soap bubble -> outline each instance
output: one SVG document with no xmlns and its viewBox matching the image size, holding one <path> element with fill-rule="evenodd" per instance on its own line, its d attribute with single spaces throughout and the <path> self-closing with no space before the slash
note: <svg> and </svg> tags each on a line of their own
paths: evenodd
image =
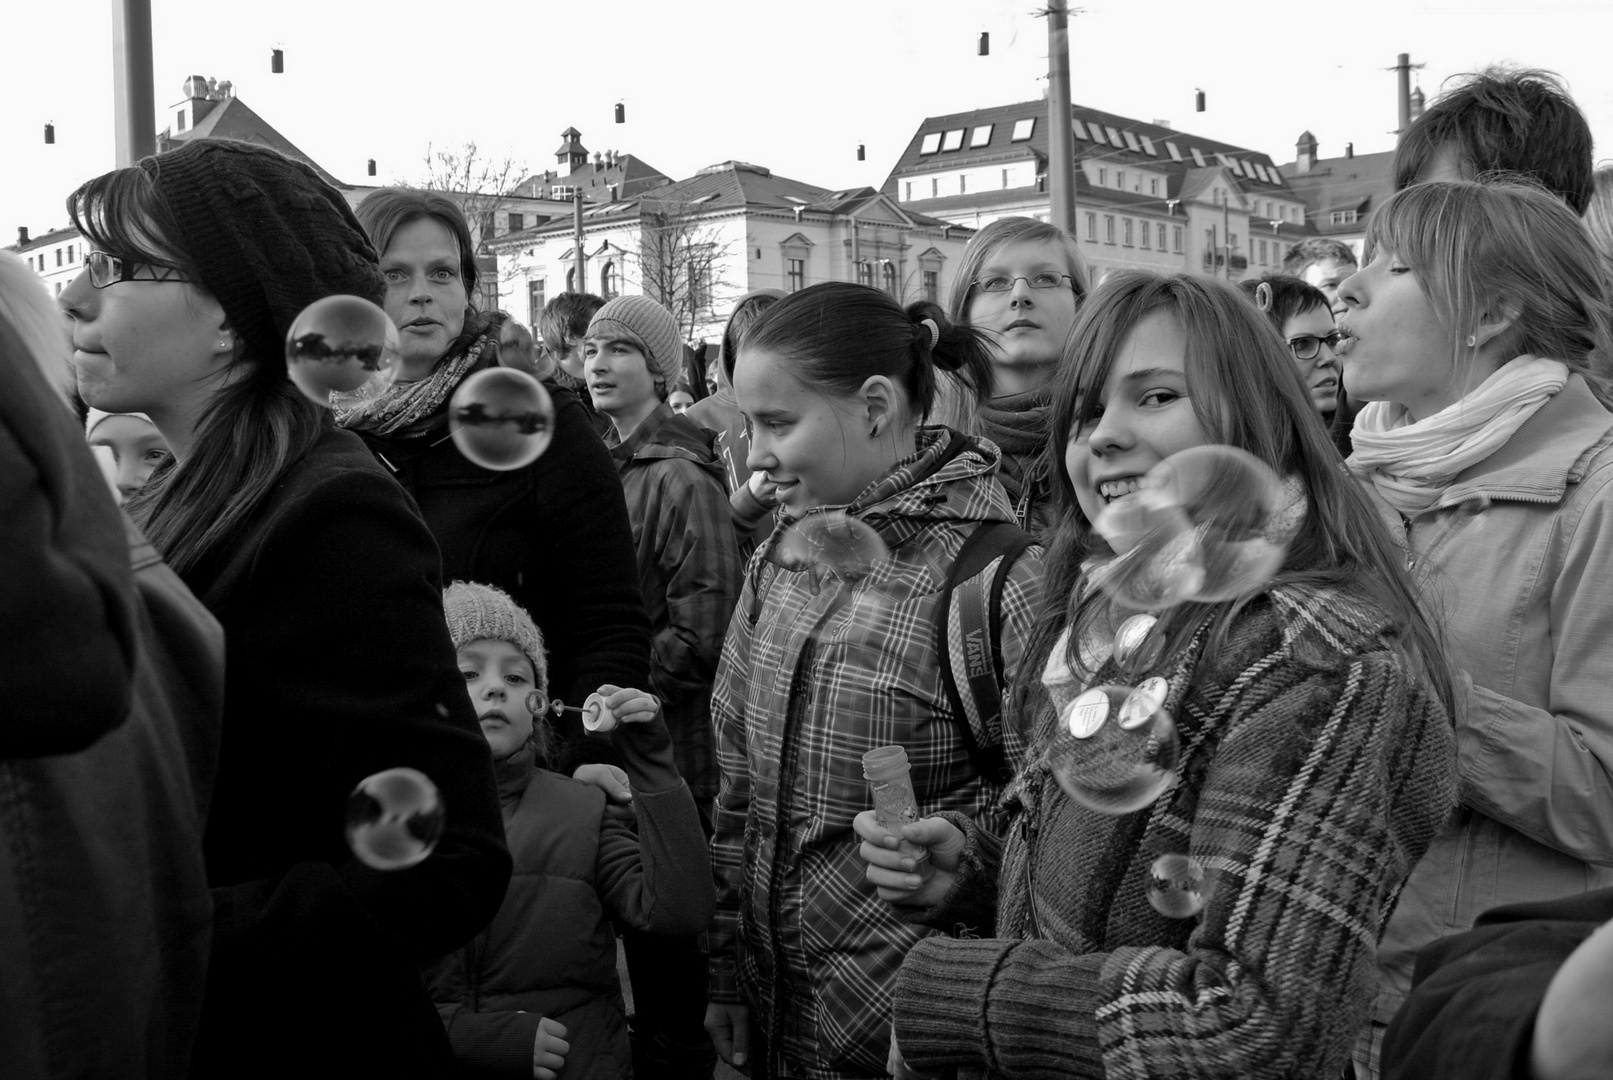
<svg viewBox="0 0 1613 1080">
<path fill-rule="evenodd" d="M 870 574 L 876 565 L 890 557 L 888 546 L 874 527 L 841 509 L 807 513 L 801 520 L 790 525 L 769 552 L 770 559 L 787 570 L 809 570 L 820 576 L 832 576 L 842 581 L 854 581 Z"/>
<path fill-rule="evenodd" d="M 1121 623 L 1114 636 L 1113 645 L 1113 656 L 1121 671 L 1128 676 L 1135 676 L 1151 669 L 1159 663 L 1164 651 L 1165 643 L 1162 635 L 1154 632 L 1159 620 L 1151 614 L 1137 614 Z"/>
<path fill-rule="evenodd" d="M 1295 521 L 1291 511 L 1299 509 L 1271 468 L 1248 452 L 1225 445 L 1205 445 L 1181 451 L 1156 464 L 1140 481 L 1138 491 L 1103 507 L 1092 524 L 1116 552 L 1115 558 L 1091 569 L 1090 580 L 1121 605 L 1135 610 L 1156 611 L 1189 601 L 1208 603 L 1236 599 L 1258 591 L 1280 569 Z"/>
<path fill-rule="evenodd" d="M 360 781 L 348 798 L 346 810 L 346 832 L 350 847 L 358 859 L 374 869 L 388 871 L 411 867 L 423 861 L 432 853 L 444 829 L 445 809 L 436 787 L 428 777 L 413 768 L 399 767 L 376 773 Z"/>
<path fill-rule="evenodd" d="M 524 372 L 510 368 L 487 368 L 466 378 L 450 399 L 449 412 L 450 433 L 455 444 L 467 459 L 484 468 L 497 471 L 509 471 L 529 465 L 545 452 L 552 439 L 555 413 L 551 398 L 539 381 Z"/>
<path fill-rule="evenodd" d="M 374 399 L 390 387 L 396 378 L 400 361 L 396 328 L 381 308 L 360 296 L 333 295 L 314 302 L 300 312 L 288 331 L 285 348 L 288 376 L 303 394 L 321 406 L 352 407 Z"/>
<path fill-rule="evenodd" d="M 1066 705 L 1059 718 L 1060 730 L 1051 751 L 1054 776 L 1073 800 L 1102 813 L 1124 814 L 1146 807 L 1175 784 L 1181 746 L 1173 720 L 1163 707 L 1169 687 L 1165 679 L 1155 677 L 1135 686 L 1107 685 L 1086 691 Z"/>
<path fill-rule="evenodd" d="M 1204 906 L 1203 885 L 1204 872 L 1198 861 L 1184 854 L 1173 853 L 1160 856 L 1151 866 L 1148 899 L 1153 908 L 1166 918 L 1185 919 L 1198 915 Z"/>
</svg>

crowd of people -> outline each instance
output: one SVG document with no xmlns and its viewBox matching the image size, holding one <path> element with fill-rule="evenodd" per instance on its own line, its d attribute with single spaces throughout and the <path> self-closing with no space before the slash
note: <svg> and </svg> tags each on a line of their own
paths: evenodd
<svg viewBox="0 0 1613 1080">
<path fill-rule="evenodd" d="M 1585 117 L 1549 74 L 1494 68 L 1445 93 L 1399 140 L 1394 193 L 1373 210 L 1361 251 L 1323 237 L 1296 245 L 1281 272 L 1241 283 L 1130 271 L 1092 281 L 1078 244 L 1053 224 L 1005 217 L 972 237 L 944 306 L 843 282 L 739 296 L 714 354 L 691 366 L 674 317 L 650 296 L 555 296 L 532 328 L 478 307 L 473 234 L 456 203 L 430 191 L 378 189 L 352 209 L 312 168 L 259 145 L 203 139 L 85 182 L 66 202 L 93 252 L 55 305 L 20 261 L 0 256 L 1 620 L 0 791 L 0 1072 L 9 1077 L 369 1075 L 712 1079 L 719 1060 L 751 1077 L 1467 1078 L 1578 1080 L 1613 1070 L 1613 565 L 1613 169 L 1595 170 Z M 1208 450 L 1273 477 L 1247 533 L 1279 557 L 1233 590 L 1193 587 L 1156 604 L 1115 586 L 1158 552 L 1147 529 L 1163 468 Z M 397 381 L 370 395 L 315 402 L 287 378 L 283 342 L 304 307 L 339 293 L 378 304 L 397 332 Z M 515 469 L 488 469 L 455 447 L 451 399 L 470 379 L 503 367 L 541 382 L 555 409 L 547 451 Z M 399 767 L 428 776 L 446 812 L 426 858 L 386 870 L 352 848 L 343 826 L 355 786 Z M 1112 770 L 1140 716 L 1161 783 L 1123 806 L 1083 796 L 1074 777 Z M 910 799 L 899 821 L 873 808 L 869 754 L 903 749 Z M 1127 702 L 1109 728 L 1087 725 L 1088 703 L 1118 688 Z"/>
</svg>

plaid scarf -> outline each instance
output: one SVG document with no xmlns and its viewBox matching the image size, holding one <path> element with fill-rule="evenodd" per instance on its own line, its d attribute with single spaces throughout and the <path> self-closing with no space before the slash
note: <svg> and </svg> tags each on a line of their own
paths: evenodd
<svg viewBox="0 0 1613 1080">
<path fill-rule="evenodd" d="M 351 408 L 336 410 L 336 422 L 340 427 L 385 436 L 397 434 L 435 416 L 472 367 L 485 358 L 497 363 L 499 313 L 473 313 L 467 314 L 463 331 L 425 379 L 409 383 L 396 383 L 371 402 Z"/>
</svg>

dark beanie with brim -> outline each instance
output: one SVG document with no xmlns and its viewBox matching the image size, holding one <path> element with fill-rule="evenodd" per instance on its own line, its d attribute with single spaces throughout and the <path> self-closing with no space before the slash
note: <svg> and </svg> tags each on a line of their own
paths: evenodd
<svg viewBox="0 0 1613 1080">
<path fill-rule="evenodd" d="M 334 294 L 351 294 L 381 304 L 385 288 L 373 247 L 344 198 L 310 166 L 267 147 L 232 140 L 202 139 L 139 162 L 176 219 L 180 235 L 172 239 L 201 274 L 199 284 L 218 299 L 233 329 L 256 355 L 267 358 L 281 354 L 290 326 L 300 312 L 315 301 Z"/>
</svg>

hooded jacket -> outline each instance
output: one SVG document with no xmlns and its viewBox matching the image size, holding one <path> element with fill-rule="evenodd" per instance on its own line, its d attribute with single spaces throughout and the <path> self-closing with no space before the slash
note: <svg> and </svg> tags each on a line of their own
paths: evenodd
<svg viewBox="0 0 1613 1080">
<path fill-rule="evenodd" d="M 934 622 L 946 574 L 965 539 L 980 523 L 1014 519 L 995 477 L 997 449 L 945 428 L 919 428 L 917 452 L 873 484 L 845 509 L 877 530 L 890 552 L 867 577 L 844 584 L 781 568 L 767 558 L 783 529 L 753 557 L 718 673 L 712 701 L 721 771 L 713 852 L 719 907 L 711 937 L 712 1001 L 747 1004 L 772 1056 L 753 1076 L 790 1075 L 822 1080 L 885 1076 L 895 975 L 908 948 L 931 931 L 902 922 L 865 879 L 851 820 L 872 805 L 860 758 L 873 747 L 897 744 L 905 747 L 920 815 L 950 810 L 987 818 L 1002 789 L 975 773 L 938 675 Z M 1005 584 L 999 633 L 1006 675 L 1011 680 L 1029 639 L 1040 591 L 1042 549 L 1033 546 L 1016 561 Z M 981 746 L 1000 740 L 1000 734 L 976 731 Z"/>
<path fill-rule="evenodd" d="M 623 442 L 612 432 L 606 443 L 619 471 L 631 526 L 640 586 L 653 633 L 649 688 L 660 700 L 672 738 L 677 766 L 705 815 L 716 792 L 716 772 L 712 754 L 709 698 L 723 640 L 740 588 L 742 566 L 728 510 L 722 467 L 711 445 L 712 436 L 663 403 Z"/>
<path fill-rule="evenodd" d="M 1431 508 L 1405 519 L 1367 488 L 1404 550 L 1466 692 L 1455 727 L 1463 798 L 1456 825 L 1440 836 L 1413 873 L 1381 943 L 1384 983 L 1376 1018 L 1387 1023 L 1408 990 L 1415 950 L 1443 936 L 1469 929 L 1479 914 L 1492 906 L 1542 900 L 1613 886 L 1613 622 L 1613 417 L 1577 374 L 1496 452 L 1458 476 Z"/>
</svg>

